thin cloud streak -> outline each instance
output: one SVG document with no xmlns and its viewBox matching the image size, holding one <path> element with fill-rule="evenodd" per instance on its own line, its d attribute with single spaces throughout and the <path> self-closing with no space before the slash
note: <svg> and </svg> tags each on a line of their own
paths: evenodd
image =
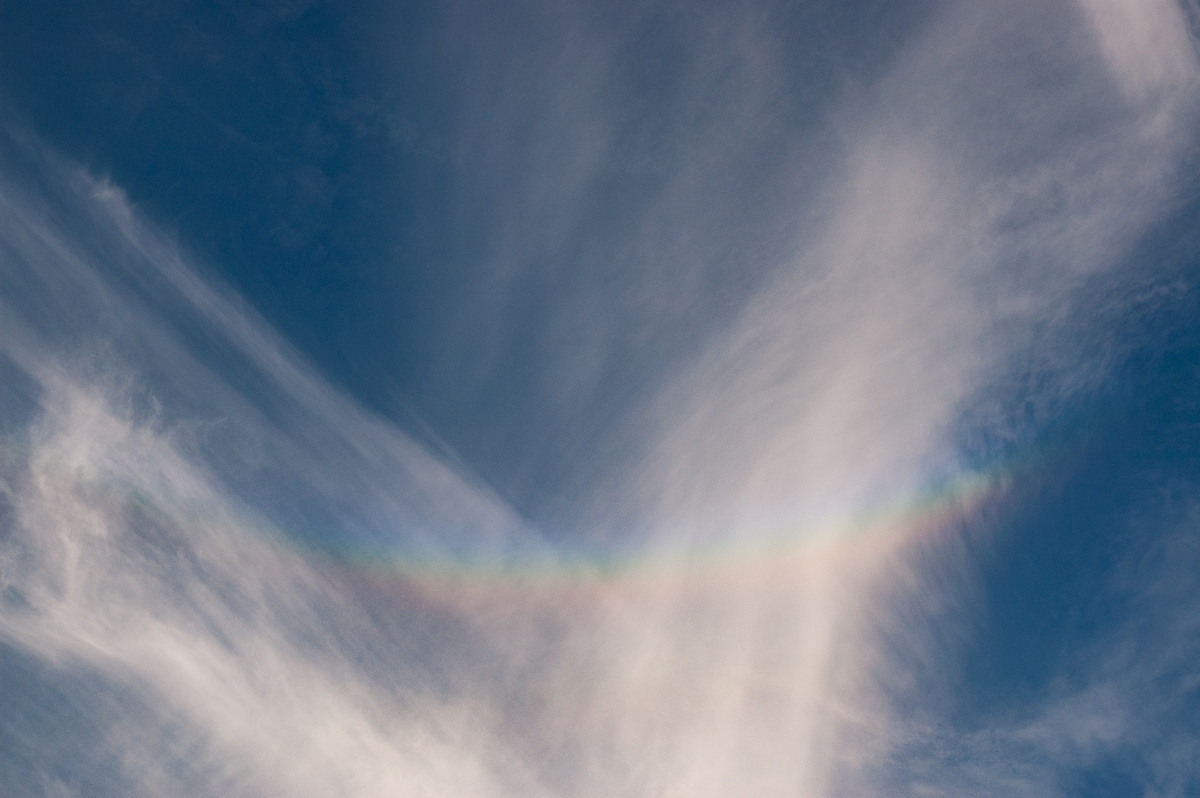
<svg viewBox="0 0 1200 798">
<path fill-rule="evenodd" d="M 1049 686 L 1030 702 L 992 714 L 965 728 L 921 712 L 912 733 L 887 772 L 888 781 L 912 795 L 1051 796 L 1078 794 L 1075 781 L 1080 773 L 1107 762 L 1136 763 L 1145 796 L 1186 796 L 1200 783 L 1195 754 L 1200 745 L 1191 727 L 1197 697 L 1194 664 L 1199 644 L 1200 597 L 1193 576 L 1197 565 L 1196 512 L 1194 504 L 1162 529 L 1134 529 L 1144 541 L 1130 547 L 1106 592 L 1117 600 L 1120 621 L 1084 645 L 1072 647 Z M 1162 517 L 1180 514 L 1169 502 Z M 1165 522 L 1141 519 L 1133 527 Z M 1188 485 L 1186 495 L 1194 495 L 1195 485 Z"/>
<path fill-rule="evenodd" d="M 853 517 L 858 508 L 912 494 L 944 469 L 955 469 L 956 434 L 973 398 L 1002 384 L 1017 352 L 1028 351 L 1030 331 L 1048 332 L 1085 286 L 1094 291 L 1149 226 L 1172 205 L 1176 165 L 1193 139 L 1197 67 L 1192 41 L 1170 37 L 1178 46 L 1162 54 L 1162 40 L 1122 34 L 1119 17 L 1087 17 L 1017 5 L 953 10 L 903 55 L 875 94 L 854 110 L 845 163 L 829 192 L 834 210 L 828 222 L 745 310 L 724 337 L 661 395 L 646 461 L 628 486 L 664 530 L 690 529 L 698 548 L 765 535 L 778 517 Z M 794 564 L 715 591 L 696 611 L 693 593 L 662 599 L 660 632 L 648 641 L 651 678 L 617 678 L 603 696 L 638 687 L 628 706 L 646 707 L 688 678 L 701 685 L 682 728 L 649 726 L 615 761 L 632 758 L 663 737 L 674 744 L 663 769 L 683 783 L 681 794 L 865 794 L 891 743 L 909 733 L 890 710 L 908 661 L 925 663 L 929 658 L 885 643 L 921 639 L 905 627 L 944 597 L 922 595 L 920 572 L 910 593 L 888 589 L 892 581 L 914 579 L 909 558 L 930 552 L 899 527 L 874 545 L 811 551 Z M 1106 363 L 1085 360 L 1048 373 L 1050 390 L 1070 392 Z M 1178 10 L 1165 4 L 1144 10 L 1165 28 L 1183 23 Z M 891 613 L 886 602 L 897 602 L 914 611 Z M 1063 366 L 1050 351 L 1042 368 Z M 625 735 L 630 716 L 616 715 Z M 1088 24 L 1100 28 L 1096 48 Z"/>
<path fill-rule="evenodd" d="M 517 521 L 501 504 L 409 439 L 358 409 L 319 380 L 255 320 L 204 286 L 171 246 L 142 225 L 119 191 L 73 174 L 74 230 L 96 224 L 98 235 L 78 241 L 6 181 L 5 355 L 7 383 L 26 386 L 24 398 L 37 412 L 5 441 L 4 639 L 60 669 L 99 673 L 113 690 L 131 687 L 145 705 L 105 719 L 111 739 L 137 738 L 150 750 L 130 752 L 131 788 L 157 794 L 378 794 L 421 786 L 432 794 L 483 795 L 512 780 L 514 792 L 526 792 L 525 778 L 471 759 L 488 751 L 487 732 L 473 717 L 487 707 L 458 706 L 459 698 L 416 700 L 437 678 L 415 662 L 437 643 L 411 618 L 395 617 L 385 635 L 347 592 L 292 552 L 278 523 L 297 522 L 327 502 L 322 522 L 405 536 L 418 552 L 444 545 L 432 533 L 467 529 L 482 553 L 488 533 L 512 545 Z M 223 362 L 203 362 L 191 345 L 198 331 Z M 43 329 L 60 317 L 86 331 L 86 339 Z M 248 360 L 255 381 L 228 383 L 218 373 L 238 375 Z M 141 739 L 146 726 L 163 729 L 162 738 Z M 469 656 L 487 660 L 486 640 Z M 169 323 L 156 309 L 181 310 Z M 141 301 L 152 286 L 158 307 Z M 309 502 L 289 513 L 280 502 Z M 394 656 L 405 668 L 385 666 Z"/>
</svg>

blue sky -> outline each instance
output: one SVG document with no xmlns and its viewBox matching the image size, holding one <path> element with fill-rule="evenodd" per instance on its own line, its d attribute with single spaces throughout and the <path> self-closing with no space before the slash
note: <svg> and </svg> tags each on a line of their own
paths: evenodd
<svg viewBox="0 0 1200 798">
<path fill-rule="evenodd" d="M 0 782 L 12 796 L 576 795 L 581 796 L 1190 796 L 1200 791 L 1200 500 L 1200 302 L 1197 298 L 1200 65 L 1194 4 L 1169 0 L 993 3 L 470 4 L 466 3 L 3 3 L 0 15 Z"/>
</svg>

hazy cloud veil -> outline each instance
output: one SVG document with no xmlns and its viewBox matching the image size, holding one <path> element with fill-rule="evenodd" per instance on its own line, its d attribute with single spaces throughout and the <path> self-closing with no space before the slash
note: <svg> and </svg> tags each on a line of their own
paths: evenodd
<svg viewBox="0 0 1200 798">
<path fill-rule="evenodd" d="M 108 181 L 66 161 L 25 131 L 6 130 L 0 152 L 0 668 L 12 686 L 0 732 L 4 795 L 357 796 L 1053 795 L 1065 790 L 1062 773 L 1110 752 L 1147 747 L 1144 795 L 1181 795 L 1200 778 L 1200 737 L 1177 731 L 1175 682 L 1199 653 L 1192 512 L 1131 570 L 1155 586 L 1131 600 L 1130 619 L 1078 658 L 1077 673 L 983 727 L 954 725 L 951 650 L 968 633 L 976 514 L 1003 498 L 1013 462 L 1037 461 L 1022 449 L 1065 403 L 1094 389 L 1114 363 L 1102 322 L 1129 312 L 1122 290 L 1187 290 L 1132 258 L 1147 235 L 1172 218 L 1193 182 L 1200 76 L 1192 7 L 1165 0 L 1041 2 L 945 4 L 892 24 L 904 34 L 869 67 L 796 101 L 807 75 L 779 8 L 638 7 L 618 24 L 601 22 L 600 9 L 522 7 L 514 41 L 486 35 L 497 15 L 447 7 L 437 41 L 461 106 L 454 139 L 437 146 L 459 172 L 457 225 L 480 244 L 458 315 L 438 331 L 442 389 L 486 393 L 512 363 L 505 341 L 534 337 L 508 409 L 523 446 L 560 470 L 573 499 L 548 530 L 513 507 L 461 462 L 376 415 L 333 386 Z M 672 31 L 672 69 L 629 57 L 655 25 Z M 639 84 L 638 69 L 669 73 L 651 91 Z"/>
</svg>

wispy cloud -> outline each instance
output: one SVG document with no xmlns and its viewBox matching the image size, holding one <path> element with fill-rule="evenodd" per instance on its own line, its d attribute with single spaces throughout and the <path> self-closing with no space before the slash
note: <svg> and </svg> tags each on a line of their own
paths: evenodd
<svg viewBox="0 0 1200 798">
<path fill-rule="evenodd" d="M 421 631 L 434 617 L 405 617 L 400 603 L 385 624 L 377 622 L 285 542 L 306 540 L 315 552 L 332 536 L 354 534 L 367 552 L 405 540 L 417 557 L 453 548 L 455 533 L 486 549 L 488 535 L 511 546 L 521 537 L 515 517 L 482 488 L 325 385 L 247 311 L 208 288 L 169 243 L 143 225 L 118 189 L 50 164 L 47 179 L 69 227 L 63 228 L 12 180 L 5 183 L 5 380 L 24 394 L 5 406 L 6 420 L 26 419 L 5 438 L 4 639 L 58 669 L 101 676 L 108 691 L 132 691 L 138 704 L 111 706 L 89 697 L 114 754 L 121 754 L 132 788 L 148 794 L 194 794 L 198 788 L 232 794 L 378 794 L 416 787 L 440 794 L 485 794 L 508 780 L 522 784 L 518 767 L 488 764 L 487 728 L 450 688 L 452 667 L 419 663 L 448 642 L 452 630 Z M 440 679 L 446 696 L 430 697 Z"/>
<path fill-rule="evenodd" d="M 1063 356 L 1063 320 L 1088 316 L 1078 296 L 1101 293 L 1135 242 L 1172 208 L 1194 130 L 1198 65 L 1183 10 L 1168 2 L 1050 6 L 1017 2 L 939 10 L 871 84 L 830 100 L 823 120 L 788 121 L 776 112 L 787 50 L 765 17 L 750 13 L 729 32 L 683 22 L 680 90 L 665 94 L 715 110 L 671 117 L 679 124 L 653 136 L 668 165 L 638 173 L 653 189 L 634 194 L 641 222 L 608 207 L 611 192 L 634 184 L 619 172 L 632 124 L 610 107 L 635 25 L 596 35 L 584 21 L 550 19 L 559 46 L 474 97 L 470 119 L 499 118 L 458 154 L 465 166 L 491 165 L 474 188 L 483 208 L 499 207 L 486 285 L 518 290 L 531 272 L 565 276 L 570 288 L 530 323 L 543 342 L 535 379 L 563 388 L 550 415 L 581 424 L 600 406 L 620 421 L 594 424 L 605 447 L 573 540 L 541 537 L 481 481 L 334 390 L 249 310 L 143 219 L 118 188 L 52 158 L 37 143 L 5 144 L 0 201 L 0 367 L 5 375 L 0 640 L 68 680 L 95 679 L 99 686 L 72 698 L 122 752 L 99 787 L 158 795 L 530 795 L 886 794 L 880 779 L 903 771 L 911 793 L 1046 794 L 1057 770 L 1126 743 L 1146 714 L 1121 691 L 1165 676 L 1119 640 L 1083 679 L 993 729 L 946 739 L 934 720 L 898 713 L 928 674 L 965 565 L 962 550 L 941 539 L 979 491 L 947 490 L 923 509 L 918 498 L 963 469 L 963 428 L 1001 423 L 975 409 L 1022 369 L 1041 369 L 1044 392 L 1069 395 L 1104 371 L 1103 360 Z M 611 361 L 661 332 L 688 354 L 646 354 L 635 403 L 589 398 Z M 1193 744 L 1177 737 L 1149 782 L 1167 796 L 1192 777 L 1168 762 Z M 748 274 L 723 301 L 708 299 L 715 275 L 744 261 Z M 503 342 L 518 313 L 507 292 L 484 323 Z M 598 285 L 555 263 L 573 256 L 588 266 L 612 256 Z M 59 762 L 32 776 L 43 793 L 71 786 Z M 1175 628 L 1144 643 L 1169 663 L 1164 640 L 1195 637 Z M 724 236 L 732 242 L 720 257 L 701 252 Z M 488 371 L 474 361 L 449 382 Z M 575 547 L 603 556 L 580 566 Z M 584 343 L 563 343 L 567 325 Z"/>
<path fill-rule="evenodd" d="M 1195 755 L 1199 745 L 1190 722 L 1197 703 L 1195 660 L 1198 645 L 1197 626 L 1200 610 L 1194 572 L 1197 562 L 1194 506 L 1164 529 L 1135 528 L 1137 539 L 1103 593 L 1117 604 L 1118 622 L 1065 652 L 1055 677 L 1023 703 L 1006 706 L 966 724 L 924 714 L 885 772 L 889 782 L 914 795 L 1016 795 L 1045 796 L 1078 794 L 1081 779 L 1090 772 L 1099 772 L 1105 780 L 1136 777 L 1128 789 L 1155 796 L 1185 796 L 1200 782 Z M 1179 513 L 1171 502 L 1158 510 L 1165 518 Z"/>
</svg>

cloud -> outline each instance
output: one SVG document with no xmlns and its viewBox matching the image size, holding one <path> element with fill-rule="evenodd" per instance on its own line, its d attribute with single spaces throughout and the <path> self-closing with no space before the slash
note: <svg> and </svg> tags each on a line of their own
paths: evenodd
<svg viewBox="0 0 1200 798">
<path fill-rule="evenodd" d="M 1017 794 L 1047 787 L 1057 771 L 1122 743 L 1141 711 L 1120 696 L 1137 659 L 1103 661 L 1087 680 L 998 728 L 947 741 L 933 719 L 903 716 L 953 634 L 967 562 L 954 536 L 986 479 L 953 481 L 971 467 L 962 436 L 1018 438 L 1027 430 L 979 409 L 1028 369 L 1045 375 L 1036 395 L 1074 396 L 1109 364 L 1067 352 L 1069 324 L 1090 313 L 1079 297 L 1106 293 L 1135 243 L 1173 208 L 1194 126 L 1197 59 L 1177 7 L 1010 4 L 941 9 L 896 55 L 878 79 L 830 103 L 823 121 L 787 124 L 771 110 L 782 82 L 784 42 L 754 13 L 729 34 L 683 23 L 681 100 L 724 112 L 680 115 L 652 139 L 672 157 L 634 202 L 645 223 L 603 209 L 628 123 L 607 105 L 625 42 L 619 29 L 593 39 L 586 24 L 571 24 L 544 66 L 484 85 L 472 111 L 505 124 L 480 127 L 463 160 L 492 165 L 475 186 L 481 207 L 502 207 L 483 284 L 509 286 L 575 252 L 586 265 L 616 254 L 598 285 L 581 276 L 531 324 L 548 354 L 531 369 L 547 385 L 564 385 L 556 412 L 532 401 L 522 409 L 582 421 L 600 406 L 619 422 L 597 421 L 596 463 L 578 466 L 592 491 L 569 535 L 541 535 L 451 456 L 432 451 L 332 388 L 243 304 L 144 219 L 117 186 L 61 162 L 32 140 L 4 142 L 0 285 L 0 367 L 5 375 L 0 640 L 77 689 L 71 699 L 121 754 L 106 770 L 109 793 L 259 795 L 531 795 L 889 794 L 878 785 L 907 756 L 913 794 L 967 786 Z M 586 398 L 632 328 L 647 340 L 672 327 L 681 354 L 650 353 L 633 401 Z M 722 300 L 708 299 L 713 275 L 744 262 L 750 275 Z M 611 279 L 577 346 L 559 331 Z M 490 309 L 499 340 L 521 324 L 508 293 Z M 28 782 L 71 789 L 67 763 L 53 762 Z M 1165 795 L 1185 782 L 1167 761 L 1153 781 Z M 720 237 L 732 242 L 721 257 L 700 257 Z M 31 734 L 61 735 L 46 721 Z"/>
<path fill-rule="evenodd" d="M 43 195 L 25 193 L 10 162 L 5 181 L 4 364 L 7 385 L 20 387 L 6 400 L 3 640 L 73 679 L 101 679 L 92 694 L 76 696 L 127 773 L 109 773 L 112 783 L 146 794 L 380 794 L 409 788 L 450 795 L 486 794 L 507 782 L 522 785 L 521 767 L 488 760 L 487 706 L 468 706 L 454 693 L 432 698 L 433 682 L 453 683 L 453 668 L 418 666 L 451 635 L 451 620 L 436 636 L 421 629 L 435 617 L 409 618 L 398 601 L 386 623 L 374 621 L 347 590 L 291 548 L 305 540 L 314 554 L 340 533 L 359 530 L 364 550 L 407 541 L 414 557 L 431 556 L 467 533 L 477 553 L 486 552 L 488 536 L 519 545 L 518 521 L 483 488 L 326 385 L 247 311 L 207 286 L 170 243 L 144 225 L 119 189 L 53 163 L 40 163 Z M 55 736 L 54 725 L 10 733 Z M 485 638 L 470 657 L 487 661 Z M 42 195 L 61 201 L 47 213 Z"/>
<path fill-rule="evenodd" d="M 140 790 L 150 794 L 188 794 L 188 781 L 203 776 L 206 789 L 221 789 L 228 794 L 377 794 L 415 788 L 433 794 L 482 794 L 499 781 L 485 763 L 472 761 L 469 731 L 450 705 L 434 711 L 432 701 L 414 707 L 412 688 L 387 691 L 365 679 L 351 652 L 339 650 L 338 635 L 361 620 L 343 597 L 295 554 L 250 532 L 263 521 L 236 515 L 238 504 L 180 457 L 166 437 L 114 415 L 102 398 L 69 386 L 52 386 L 42 406 L 44 420 L 33 430 L 28 468 L 10 483 L 17 548 L 7 550 L 5 638 L 59 668 L 96 670 L 123 685 L 133 684 L 144 706 L 118 709 L 110 730 Z M 182 744 L 143 736 L 146 725 L 182 734 Z"/>
<path fill-rule="evenodd" d="M 1095 357 L 1064 358 L 1059 347 L 1078 297 L 1123 279 L 1113 273 L 1140 235 L 1172 206 L 1177 165 L 1193 134 L 1195 58 L 1189 41 L 1162 57 L 1191 72 L 1162 69 L 1134 95 L 1125 89 L 1138 38 L 1123 41 L 1119 58 L 1072 10 L 1016 5 L 948 11 L 904 52 L 873 94 L 847 110 L 843 159 L 825 194 L 829 214 L 713 344 L 661 392 L 639 434 L 649 442 L 624 491 L 669 537 L 662 546 L 694 550 L 701 571 L 713 558 L 729 573 L 712 587 L 681 583 L 660 597 L 659 633 L 647 644 L 657 679 L 614 678 L 611 693 L 632 692 L 631 705 L 645 706 L 683 679 L 703 686 L 688 696 L 689 720 L 667 734 L 651 723 L 618 761 L 665 737 L 673 741 L 664 770 L 684 783 L 683 794 L 865 794 L 871 770 L 908 731 L 892 710 L 895 695 L 930 658 L 919 620 L 942 606 L 938 571 L 955 568 L 953 546 L 937 550 L 938 521 L 892 517 L 883 531 L 854 523 L 863 509 L 901 504 L 944 471 L 967 467 L 956 452 L 973 404 L 1027 367 L 1044 373 L 1042 391 L 1069 397 L 1110 365 Z M 778 551 L 781 534 L 793 548 Z"/>
<path fill-rule="evenodd" d="M 1139 541 L 1130 546 L 1104 594 L 1116 603 L 1118 621 L 1066 649 L 1057 674 L 1025 703 L 1005 707 L 963 723 L 934 718 L 911 739 L 885 772 L 889 784 L 903 784 L 907 793 L 919 795 L 1017 795 L 1046 796 L 1078 794 L 1085 778 L 1097 774 L 1111 785 L 1126 784 L 1148 796 L 1184 796 L 1200 781 L 1195 756 L 1198 744 L 1190 720 L 1196 705 L 1197 620 L 1200 610 L 1193 572 L 1196 565 L 1195 506 L 1180 510 L 1168 502 L 1158 521 L 1135 520 L 1132 526 L 1167 524 L 1166 529 L 1135 529 Z"/>
</svg>

